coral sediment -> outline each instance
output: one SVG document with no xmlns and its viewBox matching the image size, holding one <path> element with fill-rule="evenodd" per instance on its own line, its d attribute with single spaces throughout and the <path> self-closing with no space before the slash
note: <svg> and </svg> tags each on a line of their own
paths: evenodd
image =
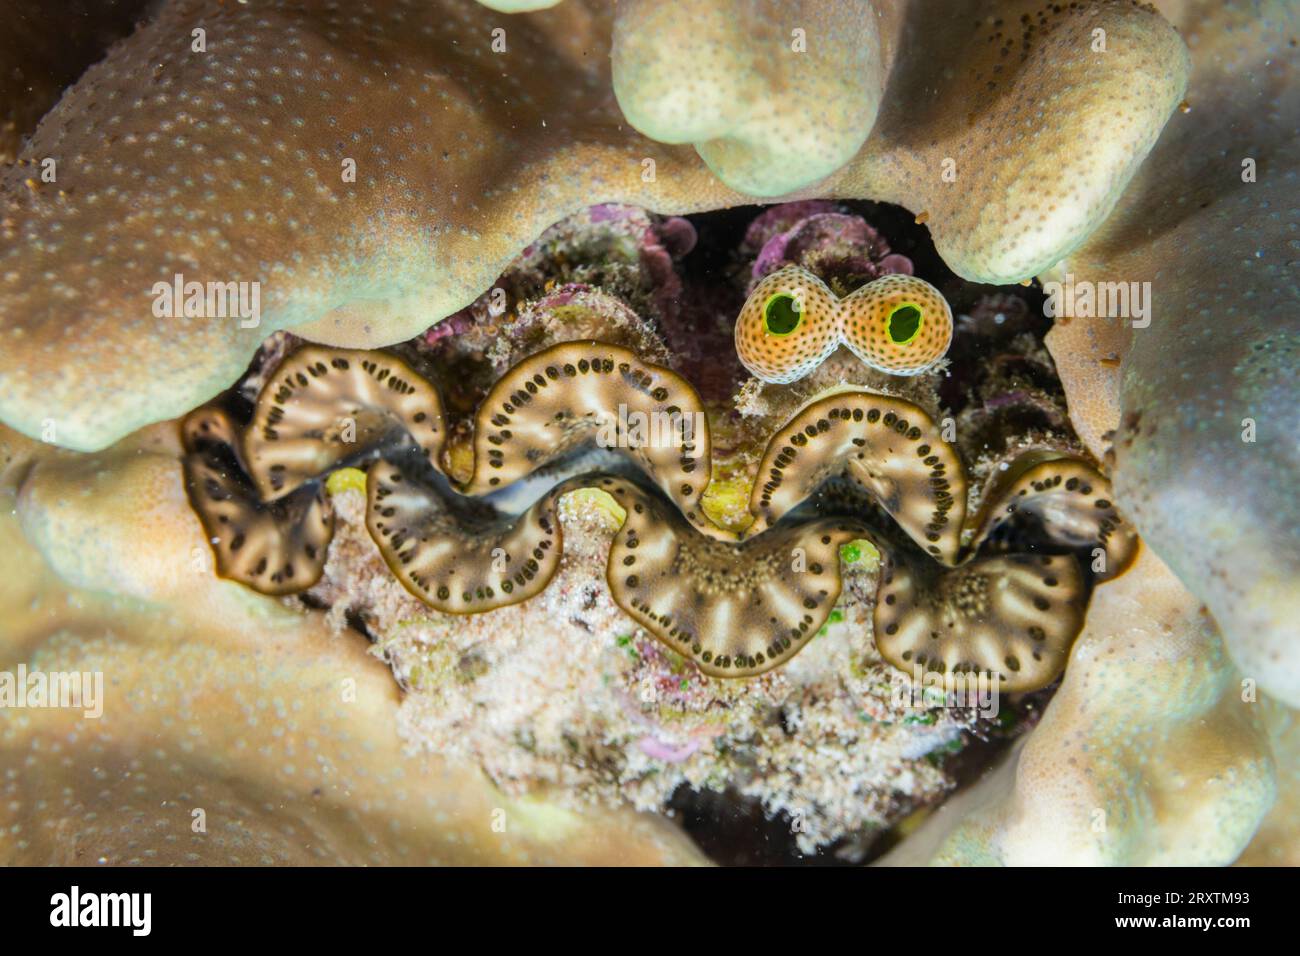
<svg viewBox="0 0 1300 956">
<path fill-rule="evenodd" d="M 348 487 L 334 496 L 339 528 L 323 578 L 309 593 L 339 634 L 353 639 L 359 617 L 406 692 L 400 709 L 400 730 L 411 751 L 474 765 L 514 800 L 537 794 L 586 814 L 596 807 L 626 805 L 673 816 L 673 806 L 690 793 L 723 793 L 729 805 L 754 804 L 792 829 L 800 853 L 830 850 L 848 860 L 861 859 L 873 839 L 918 806 L 939 799 L 954 784 L 941 759 L 963 745 L 966 734 L 988 735 L 1021 722 L 1004 700 L 1001 721 L 971 709 L 945 708 L 931 695 L 902 694 L 908 680 L 878 658 L 869 639 L 876 567 L 864 558 L 845 567 L 843 591 L 833 616 L 785 666 L 743 681 L 713 679 L 627 617 L 601 580 L 624 513 L 604 493 L 580 489 L 561 498 L 558 513 L 566 548 L 550 586 L 529 601 L 471 617 L 443 614 L 418 601 L 388 572 L 366 530 L 364 495 Z"/>
</svg>

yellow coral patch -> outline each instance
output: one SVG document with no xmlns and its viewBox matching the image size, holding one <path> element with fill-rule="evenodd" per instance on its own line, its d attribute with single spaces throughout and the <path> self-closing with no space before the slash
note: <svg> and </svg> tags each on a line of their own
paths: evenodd
<svg viewBox="0 0 1300 956">
<path fill-rule="evenodd" d="M 616 530 L 621 527 L 626 517 L 626 512 L 608 492 L 595 488 L 581 488 L 565 495 L 563 501 L 577 512 L 597 514 L 610 530 Z"/>
<path fill-rule="evenodd" d="M 364 495 L 366 487 L 366 474 L 358 468 L 346 467 L 332 472 L 326 480 L 326 486 L 329 493 L 333 496 L 352 489 Z"/>
</svg>

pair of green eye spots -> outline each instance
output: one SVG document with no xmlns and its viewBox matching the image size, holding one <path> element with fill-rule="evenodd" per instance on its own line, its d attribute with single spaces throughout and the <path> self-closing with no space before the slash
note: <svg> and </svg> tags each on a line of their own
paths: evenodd
<svg viewBox="0 0 1300 956">
<path fill-rule="evenodd" d="M 787 293 L 777 293 L 768 298 L 763 310 L 764 331 L 769 335 L 778 338 L 790 336 L 801 326 L 804 318 L 804 311 L 798 298 Z M 894 344 L 905 346 L 914 341 L 921 332 L 923 314 L 919 306 L 908 301 L 895 306 L 887 316 L 886 325 L 889 337 Z"/>
</svg>

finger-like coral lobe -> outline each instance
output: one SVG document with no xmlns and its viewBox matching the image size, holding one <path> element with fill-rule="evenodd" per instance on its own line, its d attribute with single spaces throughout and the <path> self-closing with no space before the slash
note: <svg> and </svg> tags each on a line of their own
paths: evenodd
<svg viewBox="0 0 1300 956">
<path fill-rule="evenodd" d="M 321 576 L 334 527 L 334 515 L 321 485 L 303 486 L 271 502 L 263 499 L 245 472 L 237 456 L 238 434 L 226 411 L 211 404 L 195 411 L 182 423 L 182 434 L 187 453 L 183 464 L 189 498 L 202 523 L 215 556 L 218 575 L 241 581 L 261 593 L 273 595 L 296 593 L 313 585 Z"/>
<path fill-rule="evenodd" d="M 1065 4 L 1031 0 L 926 0 L 906 5 L 906 31 L 929 40 L 926 56 L 898 60 L 874 135 L 844 174 L 843 185 L 925 212 L 944 260 L 965 278 L 1002 284 L 1042 273 L 1077 248 L 1106 218 L 1187 91 L 1189 52 L 1177 32 L 1153 7 L 1139 0 L 1079 0 Z M 934 29 L 940 18 L 967 24 L 975 29 Z"/>
<path fill-rule="evenodd" d="M 830 174 L 853 156 L 871 130 L 881 99 L 884 73 L 878 29 L 872 5 L 775 0 L 689 0 L 674 4 L 635 0 L 622 5 L 613 36 L 613 81 L 620 108 L 633 126 L 660 142 L 692 143 L 709 167 L 729 186 L 752 195 L 780 195 L 808 185 Z"/>
<path fill-rule="evenodd" d="M 1300 404 L 1295 400 L 1297 356 L 1300 352 L 1300 292 L 1295 241 L 1300 231 L 1300 208 L 1294 200 L 1300 171 L 1300 59 L 1300 6 L 1288 1 L 1163 4 L 1194 50 L 1189 114 L 1172 122 L 1101 233 L 1067 261 L 1079 284 L 1100 284 L 1118 277 L 1151 278 L 1157 304 L 1149 328 L 1136 328 L 1121 315 L 1103 315 L 1057 324 L 1047 341 L 1071 398 L 1073 416 L 1096 455 L 1114 445 L 1113 481 L 1119 499 L 1151 548 L 1204 604 L 1222 630 L 1235 665 L 1287 705 L 1300 708 L 1300 586 L 1300 497 L 1295 493 L 1300 469 Z"/>
</svg>

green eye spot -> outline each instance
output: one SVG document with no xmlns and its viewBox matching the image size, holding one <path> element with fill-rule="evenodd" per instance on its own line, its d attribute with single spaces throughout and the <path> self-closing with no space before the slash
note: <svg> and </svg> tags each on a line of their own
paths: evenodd
<svg viewBox="0 0 1300 956">
<path fill-rule="evenodd" d="M 763 309 L 763 319 L 765 331 L 772 336 L 786 336 L 794 332 L 802 322 L 803 314 L 798 301 L 791 294 L 779 293 L 769 298 Z"/>
<path fill-rule="evenodd" d="M 919 334 L 922 322 L 922 313 L 916 305 L 908 303 L 900 305 L 891 311 L 887 320 L 887 326 L 889 337 L 894 344 L 901 345 L 910 344 Z"/>
</svg>

